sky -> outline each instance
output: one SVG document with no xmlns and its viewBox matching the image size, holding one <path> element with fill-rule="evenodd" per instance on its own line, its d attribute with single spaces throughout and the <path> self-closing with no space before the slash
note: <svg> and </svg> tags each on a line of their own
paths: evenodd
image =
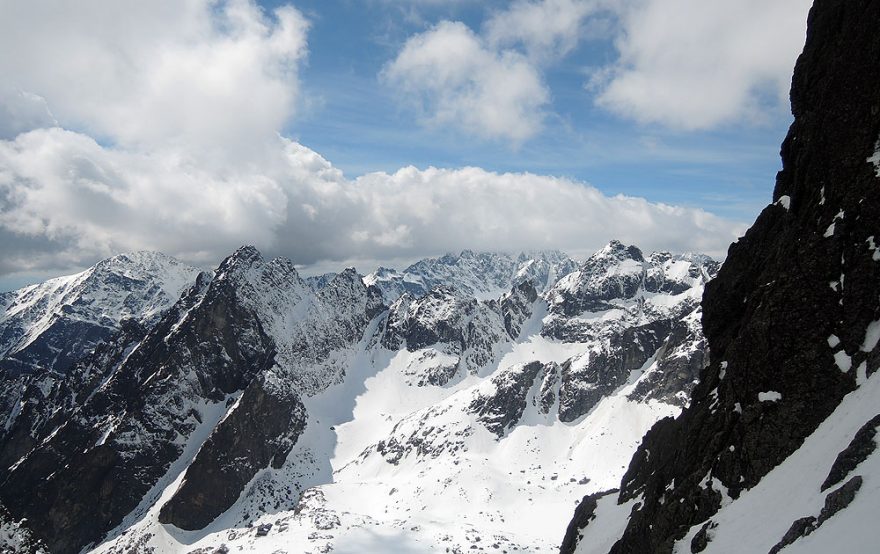
<svg viewBox="0 0 880 554">
<path fill-rule="evenodd" d="M 649 250 L 702 251 L 720 258 L 771 198 L 781 142 L 791 121 L 788 93 L 793 67 L 804 41 L 808 0 L 516 0 L 510 3 L 463 0 L 265 0 L 83 0 L 0 0 L 0 229 L 0 291 L 77 270 L 115 253 L 155 249 L 209 268 L 241 244 L 254 244 L 269 256 L 286 255 L 307 273 L 353 265 L 362 271 L 462 249 L 516 251 L 554 247 L 582 257 L 614 237 Z"/>
</svg>

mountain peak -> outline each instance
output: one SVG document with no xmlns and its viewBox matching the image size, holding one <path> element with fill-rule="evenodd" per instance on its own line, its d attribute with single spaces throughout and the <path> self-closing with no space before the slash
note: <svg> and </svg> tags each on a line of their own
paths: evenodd
<svg viewBox="0 0 880 554">
<path fill-rule="evenodd" d="M 244 271 L 263 261 L 261 253 L 252 245 L 244 245 L 237 249 L 225 259 L 221 263 L 218 267 L 217 272 L 218 276 L 228 275 L 232 272 L 240 271 Z"/>
<path fill-rule="evenodd" d="M 637 247 L 633 245 L 625 245 L 620 240 L 612 239 L 607 245 L 594 254 L 595 257 L 612 257 L 618 259 L 632 259 L 638 261 L 644 261 L 644 257 L 642 251 Z"/>
<path fill-rule="evenodd" d="M 252 245 L 243 245 L 234 251 L 231 257 L 239 260 L 262 261 L 262 255 L 256 247 Z"/>
</svg>

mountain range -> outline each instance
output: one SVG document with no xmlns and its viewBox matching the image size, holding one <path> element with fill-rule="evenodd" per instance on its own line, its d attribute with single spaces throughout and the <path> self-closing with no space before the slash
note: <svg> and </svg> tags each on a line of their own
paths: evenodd
<svg viewBox="0 0 880 554">
<path fill-rule="evenodd" d="M 818 0 L 809 15 L 806 45 L 795 69 L 791 92 L 794 121 L 785 140 L 773 198 L 744 237 L 732 244 L 723 265 L 701 254 L 648 253 L 615 240 L 579 263 L 558 252 L 499 253 L 467 251 L 423 260 L 401 270 L 381 268 L 365 276 L 353 269 L 304 279 L 287 258 L 266 259 L 252 246 L 240 247 L 210 272 L 192 268 L 159 253 L 115 255 L 84 272 L 0 295 L 0 418 L 0 550 L 15 552 L 70 553 L 389 552 L 535 552 L 590 553 L 871 552 L 877 549 L 872 525 L 880 496 L 880 455 L 877 450 L 880 349 L 880 64 L 880 4 L 875 0 Z"/>
<path fill-rule="evenodd" d="M 55 552 L 210 551 L 241 546 L 269 551 L 293 544 L 320 550 L 383 549 L 369 541 L 390 540 L 465 549 L 483 540 L 514 553 L 555 548 L 564 530 L 565 518 L 581 494 L 618 480 L 643 433 L 658 419 L 685 407 L 706 357 L 698 304 L 704 287 L 720 266 L 704 255 L 645 254 L 615 240 L 580 264 L 557 252 L 512 255 L 468 252 L 421 261 L 400 272 L 382 269 L 363 277 L 352 269 L 306 281 L 286 258 L 267 260 L 253 247 L 238 248 L 212 272 L 200 272 L 161 254 L 139 253 L 108 258 L 86 272 L 5 294 L 4 335 L 23 337 L 6 354 L 4 424 L 0 453 L 4 476 L 0 489 L 10 534 Z M 55 344 L 65 344 L 64 357 L 25 359 L 22 352 L 51 352 Z M 545 516 L 524 527 L 519 516 L 537 506 Z M 102 340 L 78 341 L 80 336 L 101 336 Z"/>
</svg>

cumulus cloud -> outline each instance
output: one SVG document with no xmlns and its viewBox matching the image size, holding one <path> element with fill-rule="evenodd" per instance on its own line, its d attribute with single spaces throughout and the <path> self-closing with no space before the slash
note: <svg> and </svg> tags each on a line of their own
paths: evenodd
<svg viewBox="0 0 880 554">
<path fill-rule="evenodd" d="M 307 21 L 290 6 L 267 14 L 246 0 L 173 0 L 144 3 L 109 0 L 75 5 L 56 1 L 54 17 L 45 17 L 46 3 L 15 3 L 0 22 L 0 66 L 7 88 L 0 90 L 0 108 L 6 115 L 0 138 L 0 275 L 81 267 L 118 252 L 139 249 L 161 250 L 193 263 L 212 265 L 242 243 L 253 243 L 271 255 L 284 255 L 303 265 L 329 260 L 410 258 L 466 248 L 514 250 L 532 248 L 591 249 L 614 237 L 651 249 L 702 250 L 719 256 L 743 228 L 700 210 L 662 205 L 624 196 L 608 197 L 583 182 L 526 174 L 498 174 L 479 169 L 404 168 L 392 173 L 373 173 L 351 180 L 316 152 L 279 134 L 291 117 L 298 87 L 298 67 L 306 54 Z M 472 112 L 461 112 L 448 97 L 433 98 L 444 115 L 516 140 L 526 136 L 539 121 L 532 119 L 548 94 L 525 54 L 499 53 L 461 24 L 446 23 L 414 39 L 388 71 L 391 79 L 417 75 L 471 102 Z M 435 61 L 456 61 L 448 71 L 436 71 Z M 502 116 L 511 110 L 522 115 L 513 125 Z M 479 81 L 474 73 L 485 73 L 496 80 Z M 500 111 L 479 109 L 490 100 Z"/>
<path fill-rule="evenodd" d="M 513 250 L 535 248 L 590 249 L 615 236 L 643 247 L 706 251 L 719 255 L 743 228 L 700 210 L 669 206 L 626 196 L 607 197 L 591 186 L 563 179 L 526 174 L 497 174 L 473 167 L 454 170 L 404 168 L 392 174 L 372 173 L 350 181 L 317 153 L 288 139 L 276 136 L 274 147 L 259 168 L 231 165 L 210 171 L 186 158 L 165 153 L 138 153 L 103 147 L 85 135 L 56 128 L 28 132 L 11 141 L 0 141 L 0 228 L 22 237 L 44 239 L 45 245 L 34 244 L 29 256 L 20 256 L 19 269 L 39 269 L 56 261 L 60 244 L 66 259 L 84 264 L 115 252 L 137 249 L 157 249 L 196 262 L 213 263 L 242 242 L 252 242 L 270 253 L 283 254 L 304 265 L 327 259 L 345 260 L 356 257 L 388 258 L 424 255 L 465 248 Z"/>
<path fill-rule="evenodd" d="M 587 16 L 597 12 L 601 7 L 600 0 L 545 0 L 539 1 L 519 0 L 504 10 L 495 12 L 484 25 L 484 32 L 489 43 L 496 47 L 521 46 L 531 58 L 542 60 L 557 58 L 569 53 L 583 37 L 583 25 Z"/>
<path fill-rule="evenodd" d="M 713 2 L 698 0 L 635 0 L 622 3 L 615 8 L 620 24 L 615 43 L 620 59 L 596 73 L 592 85 L 598 92 L 597 104 L 618 114 L 645 123 L 657 123 L 686 130 L 705 129 L 738 119 L 759 120 L 766 115 L 768 109 L 786 107 L 792 69 L 804 42 L 806 15 L 812 0 L 728 0 Z"/>
<path fill-rule="evenodd" d="M 543 110 L 549 99 L 549 92 L 536 68 L 522 55 L 512 50 L 497 51 L 486 46 L 483 40 L 462 23 L 445 21 L 427 31 L 413 36 L 407 41 L 398 55 L 383 71 L 383 79 L 419 104 L 428 121 L 435 124 L 449 124 L 457 126 L 470 133 L 488 138 L 502 138 L 518 143 L 533 135 L 540 129 L 544 115 Z"/>
<path fill-rule="evenodd" d="M 517 0 L 503 10 L 496 10 L 485 21 L 479 36 L 460 23 L 444 22 L 429 31 L 412 36 L 386 71 L 390 83 L 419 102 L 429 121 L 457 127 L 469 133 L 520 142 L 537 134 L 547 113 L 552 109 L 543 72 L 600 29 L 612 39 L 617 55 L 611 62 L 591 69 L 587 89 L 594 94 L 583 99 L 618 115 L 645 124 L 660 124 L 674 129 L 703 130 L 734 121 L 759 122 L 773 112 L 785 109 L 793 64 L 804 43 L 806 15 L 812 0 L 722 0 L 714 2 L 692 0 Z M 523 79 L 497 86 L 490 80 L 503 59 L 515 60 Z M 490 110 L 503 115 L 508 126 L 486 125 L 479 115 Z M 466 52 L 481 63 L 460 56 Z M 508 92 L 501 102 L 497 94 Z"/>
<path fill-rule="evenodd" d="M 379 76 L 422 114 L 423 123 L 453 127 L 468 134 L 484 138 L 505 140 L 517 145 L 541 132 L 550 101 L 550 91 L 542 73 L 545 65 L 566 55 L 582 37 L 586 16 L 598 9 L 600 0 L 519 0 L 504 9 L 492 12 L 479 34 L 461 22 L 442 21 L 426 31 L 410 36 L 395 58 L 386 65 Z"/>
<path fill-rule="evenodd" d="M 0 70 L 8 87 L 42 97 L 62 124 L 132 149 L 184 148 L 192 154 L 248 153 L 260 146 L 254 143 L 278 131 L 292 113 L 297 91 L 297 67 L 306 52 L 307 21 L 292 7 L 282 7 L 267 15 L 248 0 L 157 0 L 143 3 L 135 0 L 110 0 L 75 3 L 58 1 L 5 3 L 0 21 Z"/>
</svg>

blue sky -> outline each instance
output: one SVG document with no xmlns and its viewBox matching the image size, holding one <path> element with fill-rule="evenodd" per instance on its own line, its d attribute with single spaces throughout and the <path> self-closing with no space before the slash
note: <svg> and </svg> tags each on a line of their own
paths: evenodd
<svg viewBox="0 0 880 554">
<path fill-rule="evenodd" d="M 241 244 L 254 244 L 268 256 L 286 255 L 307 273 L 353 265 L 363 271 L 463 249 L 512 251 L 554 248 L 582 257 L 615 238 L 648 250 L 701 251 L 720 258 L 771 198 L 780 144 L 790 122 L 787 94 L 794 62 L 803 44 L 809 0 L 516 0 L 512 2 L 401 0 L 255 2 L 251 0 L 92 0 L 84 2 L 0 3 L 0 271 L 0 290 L 82 269 L 109 255 L 132 250 L 158 250 L 208 269 Z"/>
<path fill-rule="evenodd" d="M 770 200 L 776 172 L 780 169 L 779 146 L 792 119 L 787 104 L 770 105 L 759 122 L 733 121 L 706 130 L 684 131 L 653 124 L 640 124 L 593 105 L 594 95 L 586 86 L 590 70 L 614 61 L 615 51 L 610 40 L 585 40 L 563 59 L 549 65 L 544 74 L 552 94 L 550 113 L 543 131 L 518 146 L 502 140 L 488 140 L 445 128 L 416 123 L 413 112 L 400 104 L 394 90 L 378 78 L 383 67 L 395 57 L 407 38 L 445 19 L 460 21 L 478 30 L 485 18 L 508 3 L 476 2 L 427 3 L 409 2 L 335 2 L 305 1 L 296 3 L 311 20 L 308 61 L 302 70 L 303 106 L 301 114 L 286 127 L 288 134 L 321 153 L 351 177 L 373 171 L 391 172 L 406 165 L 449 167 L 472 165 L 500 172 L 531 172 L 561 176 L 587 182 L 609 194 L 639 195 L 653 201 L 700 207 L 734 220 L 751 221 Z M 265 2 L 268 9 L 278 2 Z"/>
</svg>

